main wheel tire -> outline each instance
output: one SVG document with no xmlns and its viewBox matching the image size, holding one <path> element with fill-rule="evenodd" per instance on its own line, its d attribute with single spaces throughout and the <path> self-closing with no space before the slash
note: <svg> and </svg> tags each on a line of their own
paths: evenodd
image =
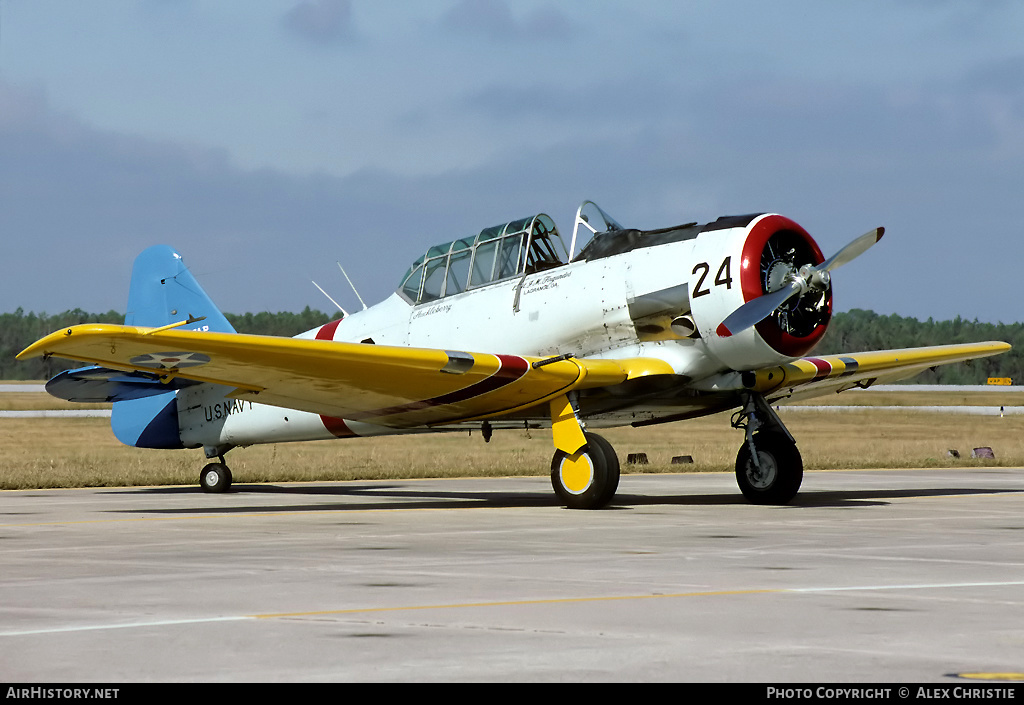
<svg viewBox="0 0 1024 705">
<path fill-rule="evenodd" d="M 784 505 L 791 501 L 800 489 L 803 473 L 802 458 L 796 446 L 783 434 L 771 432 L 762 432 L 754 435 L 752 439 L 757 452 L 760 467 L 754 464 L 749 444 L 745 443 L 739 449 L 736 464 L 736 472 L 737 482 L 743 495 L 752 503 L 759 504 Z"/>
<path fill-rule="evenodd" d="M 611 444 L 602 437 L 595 434 L 585 434 L 587 444 L 574 454 L 570 455 L 557 449 L 552 460 L 551 480 L 555 493 L 568 508 L 577 509 L 599 509 L 611 501 L 617 489 L 620 472 L 619 460 Z"/>
<path fill-rule="evenodd" d="M 200 474 L 200 484 L 204 492 L 215 493 L 227 492 L 231 485 L 232 481 L 232 476 L 228 467 L 222 463 L 210 463 L 203 468 Z"/>
<path fill-rule="evenodd" d="M 608 479 L 605 484 L 605 488 L 598 500 L 598 506 L 602 507 L 608 504 L 616 493 L 620 477 L 620 464 L 618 456 L 610 442 L 600 435 L 594 434 L 585 434 L 590 445 L 595 446 L 603 453 L 605 461 L 608 465 Z"/>
</svg>

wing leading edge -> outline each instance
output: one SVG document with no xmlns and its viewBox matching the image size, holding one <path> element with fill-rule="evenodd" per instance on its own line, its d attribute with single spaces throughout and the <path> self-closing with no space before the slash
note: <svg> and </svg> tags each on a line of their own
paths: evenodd
<svg viewBox="0 0 1024 705">
<path fill-rule="evenodd" d="M 743 374 L 743 386 L 752 391 L 759 392 L 772 401 L 787 398 L 809 398 L 856 387 L 866 387 L 879 382 L 893 382 L 911 377 L 933 366 L 967 361 L 999 354 L 1009 350 L 1011 346 L 1004 341 L 985 342 L 893 350 L 876 351 L 801 358 L 785 365 L 756 370 Z"/>
<path fill-rule="evenodd" d="M 594 360 L 552 359 L 303 339 L 100 324 L 85 324 L 58 331 L 38 341 L 18 355 L 19 359 L 42 355 L 55 355 L 120 370 L 151 373 L 166 381 L 191 380 L 235 387 L 231 397 L 353 420 L 363 420 L 395 427 L 438 425 L 502 415 L 550 401 L 574 389 L 610 386 L 642 376 L 674 373 L 669 364 L 657 359 Z"/>
</svg>

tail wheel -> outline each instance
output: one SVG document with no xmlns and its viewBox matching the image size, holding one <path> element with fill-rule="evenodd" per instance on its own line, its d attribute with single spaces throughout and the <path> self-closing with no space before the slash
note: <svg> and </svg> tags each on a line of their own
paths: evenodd
<svg viewBox="0 0 1024 705">
<path fill-rule="evenodd" d="M 232 482 L 232 476 L 228 467 L 223 463 L 210 463 L 203 468 L 200 474 L 200 484 L 204 492 L 217 493 L 227 492 L 230 487 Z"/>
<path fill-rule="evenodd" d="M 620 467 L 617 455 L 609 442 L 599 435 L 586 433 L 586 445 L 574 454 L 570 455 L 560 450 L 556 451 L 552 460 L 551 479 L 555 493 L 568 508 L 577 509 L 598 509 L 610 502 L 617 489 L 620 473 Z"/>
<path fill-rule="evenodd" d="M 797 493 L 802 482 L 803 471 L 802 458 L 794 443 L 781 433 L 763 432 L 754 434 L 752 441 L 757 452 L 758 462 L 754 462 L 749 443 L 744 443 L 738 452 L 736 464 L 736 478 L 741 491 L 748 500 L 755 504 L 767 504 L 778 505 L 787 504 Z"/>
</svg>

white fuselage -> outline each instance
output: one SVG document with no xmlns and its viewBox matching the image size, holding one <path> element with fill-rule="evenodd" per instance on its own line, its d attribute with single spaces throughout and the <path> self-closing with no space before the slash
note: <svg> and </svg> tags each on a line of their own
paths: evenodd
<svg viewBox="0 0 1024 705">
<path fill-rule="evenodd" d="M 758 265 L 740 261 L 748 228 L 738 227 L 703 233 L 693 238 L 637 249 L 589 261 L 577 261 L 544 271 L 494 282 L 430 302 L 413 305 L 397 292 L 379 304 L 298 336 L 350 342 L 536 356 L 552 356 L 570 353 L 577 357 L 653 357 L 667 361 L 676 373 L 692 382 L 732 369 L 748 369 L 785 360 L 750 328 L 724 343 L 715 336 L 715 326 L 745 301 L 739 283 L 740 267 Z M 205 386 L 179 391 L 179 425 L 185 446 L 226 446 L 339 437 L 319 415 L 264 405 L 238 402 L 225 397 L 232 389 Z M 630 314 L 630 302 L 683 284 L 689 287 L 688 309 L 697 325 L 699 337 L 663 336 L 644 340 Z M 345 422 L 355 436 L 397 432 L 372 424 Z M 733 284 L 715 283 L 715 275 L 727 257 L 733 264 Z M 693 296 L 698 290 L 711 295 Z"/>
<path fill-rule="evenodd" d="M 725 257 L 731 257 L 738 271 L 746 228 L 736 228 L 703 234 L 697 238 L 629 251 L 597 260 L 573 262 L 554 269 L 497 282 L 415 307 L 397 293 L 377 305 L 344 318 L 334 329 L 330 339 L 348 342 L 371 340 L 376 344 L 543 356 L 571 353 L 578 357 L 625 357 L 650 356 L 668 361 L 677 373 L 696 380 L 726 369 L 748 369 L 781 361 L 780 355 L 758 339 L 753 329 L 743 332 L 724 349 L 713 334 L 718 323 L 745 301 L 738 284 L 728 287 L 713 285 L 715 271 L 700 288 L 714 291 L 715 296 L 693 297 L 700 274 L 692 271 L 696 262 L 707 261 L 717 268 Z M 642 341 L 629 312 L 629 301 L 685 283 L 690 284 L 690 303 L 701 337 Z M 316 329 L 298 336 L 314 338 L 322 329 Z"/>
</svg>

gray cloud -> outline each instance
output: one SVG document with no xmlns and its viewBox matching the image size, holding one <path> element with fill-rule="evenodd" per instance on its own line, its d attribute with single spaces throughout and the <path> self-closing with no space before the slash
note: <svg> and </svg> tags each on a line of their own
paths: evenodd
<svg viewBox="0 0 1024 705">
<path fill-rule="evenodd" d="M 14 263 L 0 280 L 0 310 L 122 309 L 132 257 L 145 246 L 162 241 L 178 247 L 216 300 L 228 311 L 296 309 L 329 305 L 308 281 L 315 278 L 345 304 L 347 291 L 333 263 L 340 258 L 369 302 L 388 295 L 409 263 L 429 245 L 473 233 L 486 226 L 544 210 L 568 231 L 575 205 L 591 197 L 625 224 L 649 228 L 755 210 L 783 211 L 806 226 L 829 252 L 870 227 L 886 225 L 890 233 L 876 251 L 837 273 L 837 308 L 861 307 L 907 315 L 1015 320 L 1021 315 L 1004 289 L 1016 277 L 1006 240 L 1024 171 L 1019 146 L 1022 88 L 1017 59 L 977 65 L 928 85 L 875 84 L 760 74 L 689 83 L 671 72 L 624 73 L 608 80 L 595 73 L 571 85 L 556 84 L 542 75 L 469 86 L 451 102 L 412 104 L 424 115 L 412 129 L 428 141 L 449 113 L 470 114 L 474 125 L 494 136 L 495 151 L 469 168 L 424 177 L 400 176 L 382 169 L 367 169 L 345 177 L 290 175 L 280 170 L 241 170 L 224 151 L 103 131 L 51 107 L 43 91 L 0 82 L 0 229 Z M 544 144 L 530 142 L 531 131 L 516 132 L 524 121 L 538 126 Z M 524 25 L 513 16 L 511 30 Z"/>
<path fill-rule="evenodd" d="M 462 0 L 441 17 L 441 26 L 448 30 L 466 34 L 481 36 L 498 41 L 563 38 L 572 35 L 574 25 L 568 17 L 554 6 L 549 5 L 533 10 L 521 17 L 516 17 L 505 0 Z"/>
<path fill-rule="evenodd" d="M 306 40 L 321 44 L 329 44 L 352 38 L 355 34 L 355 28 L 352 16 L 351 0 L 305 0 L 296 5 L 283 16 L 282 24 L 295 35 Z"/>
</svg>

